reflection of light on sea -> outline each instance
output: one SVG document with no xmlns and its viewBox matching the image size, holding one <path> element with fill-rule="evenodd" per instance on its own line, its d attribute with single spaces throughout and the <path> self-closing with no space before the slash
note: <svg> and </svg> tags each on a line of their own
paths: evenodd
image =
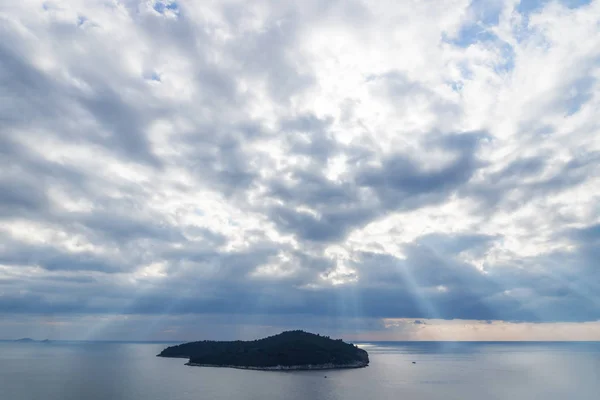
<svg viewBox="0 0 600 400">
<path fill-rule="evenodd" d="M 363 343 L 357 343 L 356 345 L 360 348 L 366 348 L 375 347 L 377 346 L 373 344 Z"/>
</svg>

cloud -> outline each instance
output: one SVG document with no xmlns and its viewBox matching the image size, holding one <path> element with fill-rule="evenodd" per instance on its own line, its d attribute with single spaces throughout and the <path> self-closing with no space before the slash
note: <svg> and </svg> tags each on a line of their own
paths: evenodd
<svg viewBox="0 0 600 400">
<path fill-rule="evenodd" d="M 597 340 L 600 330 L 600 323 L 597 321 L 578 324 L 574 323 L 530 323 L 526 322 L 516 323 L 501 321 L 455 320 L 432 320 L 413 322 L 403 319 L 385 320 L 385 329 L 375 333 L 378 340 L 387 340 L 448 341 L 591 341 Z M 440 348 L 435 351 L 453 350 L 452 345 L 445 349 L 442 343 Z"/>
<path fill-rule="evenodd" d="M 451 319 L 578 323 L 598 320 L 598 200 L 600 142 L 598 138 L 599 2 L 484 2 L 454 1 L 443 11 L 434 1 L 408 5 L 354 1 L 312 2 L 225 2 L 208 6 L 189 1 L 26 1 L 0 8 L 0 86 L 0 312 L 13 318 L 50 314 L 73 318 L 108 315 L 147 318 L 193 314 L 205 318 L 245 317 L 260 316 L 265 327 L 271 318 L 286 327 L 292 319 L 347 327 L 349 332 L 383 329 L 382 319 L 410 318 L 418 329 L 426 319 Z"/>
</svg>

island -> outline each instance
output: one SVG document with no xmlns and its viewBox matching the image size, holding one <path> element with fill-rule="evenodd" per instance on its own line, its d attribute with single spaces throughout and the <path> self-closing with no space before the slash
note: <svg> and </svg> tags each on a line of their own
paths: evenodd
<svg viewBox="0 0 600 400">
<path fill-rule="evenodd" d="M 368 366 L 369 360 L 368 353 L 355 345 L 344 342 L 340 339 L 335 340 L 328 337 L 299 330 L 284 332 L 276 335 L 253 341 L 201 341 L 186 343 L 166 348 L 157 357 L 188 358 L 186 365 L 193 366 L 218 367 L 259 370 L 311 370 L 359 368 Z"/>
</svg>

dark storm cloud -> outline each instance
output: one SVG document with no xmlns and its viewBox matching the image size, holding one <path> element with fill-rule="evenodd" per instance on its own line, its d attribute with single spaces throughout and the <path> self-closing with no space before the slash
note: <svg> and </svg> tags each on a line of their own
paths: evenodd
<svg viewBox="0 0 600 400">
<path fill-rule="evenodd" d="M 351 230 L 365 225 L 389 211 L 405 211 L 444 201 L 453 193 L 467 183 L 473 174 L 482 165 L 477 156 L 477 149 L 479 141 L 487 136 L 483 133 L 470 133 L 443 135 L 436 139 L 427 138 L 425 145 L 433 149 L 446 151 L 454 155 L 454 160 L 447 164 L 443 164 L 432 170 L 424 170 L 417 160 L 407 154 L 398 153 L 382 160 L 379 167 L 361 166 L 376 157 L 367 151 L 356 149 L 345 150 L 350 154 L 362 154 L 359 163 L 349 165 L 353 174 L 346 180 L 339 183 L 326 178 L 322 169 L 306 170 L 290 170 L 288 180 L 276 179 L 269 182 L 269 194 L 278 199 L 285 201 L 288 206 L 277 206 L 272 208 L 269 214 L 276 224 L 283 230 L 297 234 L 300 238 L 323 242 L 341 240 Z M 318 216 L 290 209 L 289 205 L 303 206 L 318 212 Z M 325 145 L 322 151 L 312 157 L 315 163 L 330 149 L 332 145 Z M 370 196 L 364 196 L 364 188 L 372 191 Z M 318 130 L 312 135 L 318 135 L 322 125 L 318 124 Z"/>
<path fill-rule="evenodd" d="M 387 208 L 393 210 L 401 209 L 403 210 L 421 207 L 426 204 L 438 202 L 446 198 L 450 193 L 469 181 L 472 175 L 480 166 L 476 151 L 478 140 L 485 135 L 479 133 L 464 134 L 444 136 L 429 145 L 434 148 L 440 148 L 454 152 L 456 156 L 455 160 L 446 165 L 442 165 L 432 170 L 425 170 L 420 167 L 418 161 L 405 154 L 397 154 L 381 161 L 382 167 L 368 167 L 359 172 L 356 180 L 359 185 L 373 188 Z"/>
</svg>

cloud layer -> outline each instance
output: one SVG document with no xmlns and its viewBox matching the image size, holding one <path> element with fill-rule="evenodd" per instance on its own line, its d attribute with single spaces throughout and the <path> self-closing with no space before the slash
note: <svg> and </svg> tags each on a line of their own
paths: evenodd
<svg viewBox="0 0 600 400">
<path fill-rule="evenodd" d="M 373 320 L 401 318 L 577 322 L 600 320 L 600 191 L 600 84 L 600 2 L 453 1 L 442 8 L 435 0 L 413 3 L 344 1 L 269 2 L 116 1 L 25 1 L 0 4 L 0 313 L 7 315 L 153 315 L 176 314 L 301 316 Z"/>
</svg>

